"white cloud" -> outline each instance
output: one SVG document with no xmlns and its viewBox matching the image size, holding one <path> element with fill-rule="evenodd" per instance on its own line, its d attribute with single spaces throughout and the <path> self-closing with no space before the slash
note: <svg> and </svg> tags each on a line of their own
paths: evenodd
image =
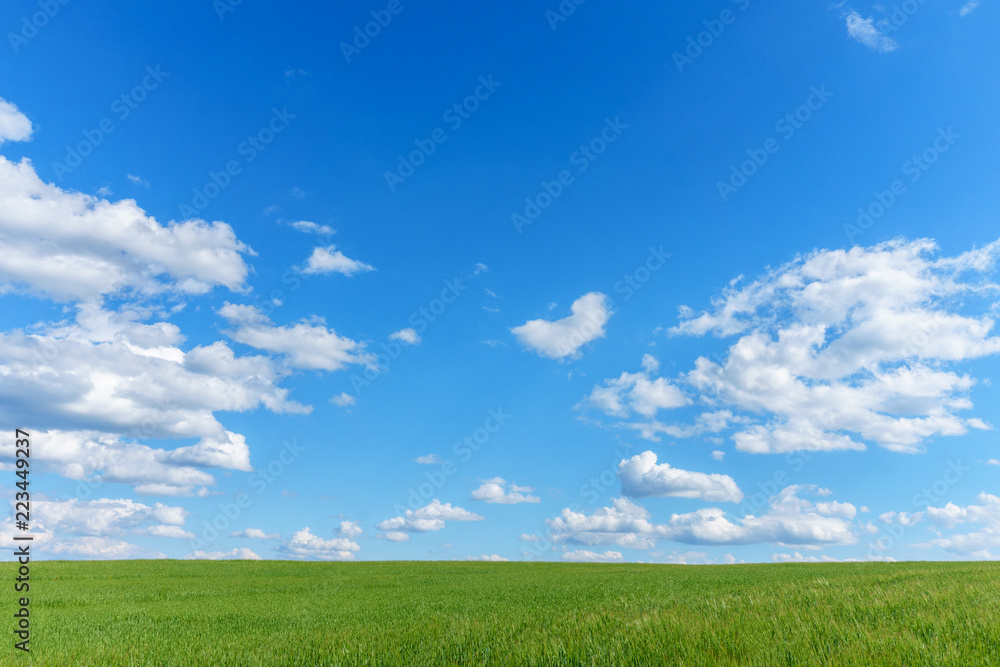
<svg viewBox="0 0 1000 667">
<path fill-rule="evenodd" d="M 159 559 L 166 558 L 165 554 L 123 541 L 109 538 L 97 537 L 82 537 L 74 539 L 54 539 L 45 545 L 46 555 L 66 556 L 81 559 L 114 560 L 137 559 Z"/>
<path fill-rule="evenodd" d="M 975 379 L 946 369 L 946 365 L 1000 352 L 1000 338 L 990 334 L 995 323 L 990 316 L 955 313 L 958 304 L 994 294 L 998 286 L 981 279 L 993 267 L 1000 248 L 1000 241 L 955 257 L 934 258 L 934 242 L 896 240 L 868 248 L 814 252 L 771 271 L 749 285 L 727 288 L 712 310 L 697 316 L 689 309 L 682 309 L 682 321 L 671 334 L 740 336 L 723 360 L 698 359 L 693 370 L 682 377 L 707 402 L 743 412 L 746 420 L 768 419 L 765 423 L 752 423 L 732 437 L 738 450 L 756 453 L 776 453 L 800 450 L 862 450 L 867 440 L 897 452 L 918 452 L 926 439 L 990 427 L 979 419 L 959 417 L 958 412 L 973 407 L 968 396 Z"/>
<path fill-rule="evenodd" d="M 977 8 L 978 8 L 979 4 L 978 0 L 971 0 L 961 7 L 958 14 L 962 17 L 966 16 Z"/>
<path fill-rule="evenodd" d="M 820 502 L 815 504 L 816 511 L 825 516 L 830 516 L 841 517 L 847 519 L 854 519 L 857 513 L 857 509 L 853 504 L 834 501 L 828 502 Z"/>
<path fill-rule="evenodd" d="M 336 538 L 328 540 L 323 539 L 313 534 L 307 526 L 301 530 L 295 532 L 289 541 L 280 547 L 281 551 L 293 557 L 324 560 L 353 560 L 356 552 L 360 551 L 360 545 L 347 538 Z"/>
<path fill-rule="evenodd" d="M 580 348 L 605 335 L 604 327 L 611 315 L 605 294 L 595 292 L 586 294 L 573 302 L 571 309 L 572 315 L 552 322 L 540 319 L 532 320 L 511 330 L 521 343 L 542 356 L 555 359 L 567 357 L 575 358 L 580 355 Z"/>
<path fill-rule="evenodd" d="M 429 454 L 423 456 L 417 457 L 414 461 L 419 464 L 431 465 L 432 464 L 440 464 L 443 460 L 436 454 Z"/>
<path fill-rule="evenodd" d="M 617 551 L 607 551 L 601 553 L 585 550 L 568 551 L 561 556 L 565 560 L 575 562 L 622 562 L 624 559 L 622 553 Z"/>
<path fill-rule="evenodd" d="M 992 458 L 986 461 L 987 466 L 988 465 L 1000 465 L 1000 459 Z"/>
<path fill-rule="evenodd" d="M 784 489 L 770 500 L 769 510 L 760 517 L 749 515 L 734 522 L 727 518 L 724 511 L 718 508 L 708 508 L 685 514 L 673 514 L 665 525 L 651 523 L 649 511 L 624 498 L 613 500 L 613 507 L 599 508 L 590 516 L 565 508 L 557 518 L 546 521 L 554 533 L 553 540 L 588 546 L 604 544 L 641 549 L 652 549 L 660 538 L 687 544 L 736 544 L 769 543 L 812 546 L 856 543 L 850 522 L 840 518 L 821 515 L 813 504 L 795 495 L 801 491 L 816 491 L 815 487 L 793 486 Z"/>
<path fill-rule="evenodd" d="M 443 529 L 446 521 L 475 521 L 484 520 L 482 516 L 468 511 L 460 507 L 454 507 L 449 503 L 442 504 L 438 499 L 433 499 L 428 505 L 414 510 L 406 510 L 404 516 L 400 516 L 380 522 L 376 527 L 380 530 L 396 533 L 437 531 Z"/>
<path fill-rule="evenodd" d="M 509 562 L 509 559 L 496 554 L 486 555 L 485 554 L 478 557 L 469 556 L 465 560 L 472 561 L 502 562 Z"/>
<path fill-rule="evenodd" d="M 290 226 L 298 231 L 305 233 L 310 233 L 320 235 L 331 235 L 335 233 L 334 229 L 327 225 L 319 225 L 314 222 L 302 220 L 288 223 Z"/>
<path fill-rule="evenodd" d="M 287 398 L 288 391 L 276 385 L 286 373 L 264 356 L 237 357 L 224 342 L 182 350 L 183 337 L 176 326 L 168 323 L 140 324 L 135 313 L 111 313 L 98 307 L 80 305 L 74 323 L 35 325 L 29 335 L 19 330 L 0 334 L 0 421 L 11 423 L 26 420 L 49 425 L 51 430 L 37 432 L 39 461 L 71 479 L 84 479 L 101 470 L 101 480 L 141 485 L 141 492 L 186 495 L 214 482 L 214 477 L 198 468 L 215 467 L 251 471 L 248 446 L 243 435 L 225 429 L 213 414 L 217 411 L 244 411 L 265 407 L 275 412 L 304 413 L 310 409 Z M 198 438 L 195 443 L 170 450 L 153 448 L 135 439 Z"/>
<path fill-rule="evenodd" d="M 382 534 L 388 540 L 394 542 L 406 542 L 410 540 L 409 534 L 399 531 L 389 531 Z"/>
<path fill-rule="evenodd" d="M 194 538 L 181 528 L 189 514 L 184 508 L 155 503 L 152 507 L 129 499 L 55 500 L 36 498 L 33 503 L 34 526 L 40 529 L 73 535 L 96 537 L 116 537 L 131 534 L 140 535 L 145 534 L 166 537 Z M 141 526 L 148 522 L 158 522 L 151 526 Z"/>
<path fill-rule="evenodd" d="M 217 312 L 237 328 L 226 333 L 234 340 L 255 348 L 283 355 L 288 366 L 299 369 L 337 371 L 349 364 L 367 364 L 371 362 L 371 355 L 364 352 L 365 345 L 342 336 L 325 326 L 321 317 L 311 321 L 302 321 L 290 326 L 276 326 L 255 306 L 226 303 Z"/>
<path fill-rule="evenodd" d="M 6 141 L 26 141 L 30 140 L 32 133 L 32 125 L 29 119 L 12 103 L 0 97 L 0 145 Z"/>
<path fill-rule="evenodd" d="M 300 272 L 307 275 L 333 273 L 339 273 L 349 277 L 359 273 L 374 271 L 374 267 L 363 262 L 346 257 L 334 244 L 324 247 L 315 247 L 307 261 L 305 266 L 301 268 Z"/>
<path fill-rule="evenodd" d="M 961 524 L 979 524 L 983 527 L 970 533 L 960 533 L 931 540 L 929 544 L 918 544 L 914 546 L 923 547 L 934 545 L 961 556 L 982 559 L 994 559 L 1000 557 L 1000 519 L 1000 497 L 983 492 L 976 497 L 980 504 L 962 507 L 950 502 L 944 507 L 927 507 L 927 517 L 937 525 L 952 529 Z"/>
<path fill-rule="evenodd" d="M 0 254 L 0 294 L 19 289 L 50 296 L 57 301 L 95 301 L 103 296 L 132 293 L 147 295 L 173 292 L 201 294 L 218 285 L 243 292 L 248 269 L 241 256 L 253 252 L 236 237 L 231 227 L 224 223 L 192 220 L 161 225 L 130 199 L 114 202 L 77 192 L 70 192 L 42 182 L 27 159 L 15 164 L 0 155 L 0 234 L 4 239 L 4 252 Z"/>
<path fill-rule="evenodd" d="M 889 524 L 896 523 L 905 527 L 909 527 L 915 525 L 920 521 L 924 514 L 923 512 L 916 512 L 912 513 L 891 511 L 879 515 L 879 519 L 883 522 Z"/>
<path fill-rule="evenodd" d="M 280 534 L 276 533 L 269 534 L 262 530 L 257 528 L 248 528 L 241 531 L 232 532 L 230 536 L 242 538 L 268 540 L 275 540 L 280 538 Z"/>
<path fill-rule="evenodd" d="M 348 538 L 353 538 L 359 536 L 364 532 L 359 523 L 345 520 L 339 524 L 338 532 L 342 535 Z"/>
<path fill-rule="evenodd" d="M 137 175 L 127 174 L 127 178 L 133 183 L 137 185 L 140 185 L 148 189 L 150 186 L 149 182 Z"/>
<path fill-rule="evenodd" d="M 827 555 L 815 556 L 804 556 L 797 551 L 791 554 L 785 553 L 778 553 L 772 554 L 771 561 L 778 563 L 804 563 L 849 562 L 863 562 L 862 559 L 849 558 L 845 559 L 838 559 Z M 865 561 L 895 562 L 895 559 L 888 557 L 876 557 L 868 556 Z"/>
<path fill-rule="evenodd" d="M 541 539 L 538 535 L 532 534 L 523 533 L 517 538 L 521 541 L 528 542 L 537 542 Z"/>
<path fill-rule="evenodd" d="M 330 402 L 340 407 L 347 408 L 354 406 L 356 403 L 356 398 L 345 392 L 344 392 L 331 398 Z"/>
<path fill-rule="evenodd" d="M 726 452 L 719 450 L 712 450 L 711 456 L 714 460 L 719 461 L 723 461 Z"/>
<path fill-rule="evenodd" d="M 229 552 L 208 552 L 197 550 L 185 556 L 183 560 L 262 560 L 260 556 L 248 548 L 235 548 Z"/>
<path fill-rule="evenodd" d="M 390 340 L 398 340 L 410 345 L 416 345 L 421 342 L 421 338 L 417 333 L 415 329 L 409 328 L 403 329 L 393 333 L 389 336 Z"/>
<path fill-rule="evenodd" d="M 471 498 L 489 503 L 502 504 L 535 503 L 540 503 L 540 498 L 529 494 L 533 488 L 525 486 L 517 486 L 498 477 L 488 480 L 484 480 L 480 487 L 472 491 Z"/>
<path fill-rule="evenodd" d="M 659 409 L 671 409 L 688 405 L 692 402 L 680 389 L 663 378 L 652 379 L 645 373 L 633 373 L 623 372 L 618 378 L 605 380 L 604 385 L 595 387 L 587 400 L 589 404 L 611 415 L 624 417 L 634 412 L 646 417 L 653 417 Z"/>
<path fill-rule="evenodd" d="M 628 497 L 637 498 L 653 496 L 694 498 L 712 502 L 740 502 L 743 498 L 743 494 L 733 479 L 727 475 L 693 472 L 671 467 L 668 463 L 657 464 L 657 455 L 650 450 L 619 462 L 617 473 L 622 485 L 622 493 Z"/>
<path fill-rule="evenodd" d="M 853 11 L 846 16 L 846 24 L 848 35 L 852 38 L 868 47 L 880 52 L 890 52 L 895 50 L 898 46 L 895 40 L 883 34 L 875 24 L 873 17 L 863 18 L 857 11 Z"/>
</svg>

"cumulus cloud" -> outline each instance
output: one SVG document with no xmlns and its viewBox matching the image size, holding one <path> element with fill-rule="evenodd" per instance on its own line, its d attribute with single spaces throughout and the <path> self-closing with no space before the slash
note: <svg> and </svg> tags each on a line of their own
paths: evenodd
<svg viewBox="0 0 1000 667">
<path fill-rule="evenodd" d="M 805 556 L 797 551 L 791 554 L 785 553 L 776 553 L 772 554 L 771 560 L 776 563 L 804 563 L 849 562 L 879 561 L 882 562 L 895 562 L 894 558 L 882 556 L 869 556 L 864 559 L 857 559 L 853 558 L 839 559 L 827 555 L 815 556 Z"/>
<path fill-rule="evenodd" d="M 281 552 L 298 559 L 339 560 L 354 560 L 356 552 L 360 551 L 360 546 L 349 538 L 336 538 L 328 540 L 320 538 L 312 533 L 309 528 L 307 527 L 294 533 L 290 540 L 279 548 Z"/>
<path fill-rule="evenodd" d="M 880 27 L 876 25 L 873 17 L 864 18 L 856 11 L 851 11 L 846 18 L 846 26 L 848 35 L 853 39 L 879 52 L 890 52 L 899 47 L 896 41 L 882 33 Z"/>
<path fill-rule="evenodd" d="M 126 294 L 151 295 L 167 292 L 201 294 L 218 285 L 235 291 L 244 292 L 248 269 L 242 256 L 252 252 L 226 223 L 197 220 L 160 224 L 130 199 L 113 202 L 77 192 L 63 190 L 40 180 L 29 160 L 13 163 L 0 155 L 0 234 L 4 239 L 4 252 L 0 254 L 0 292 L 23 291 L 46 295 L 60 302 L 95 301 L 104 296 Z"/>
<path fill-rule="evenodd" d="M 197 550 L 183 557 L 186 560 L 263 560 L 260 556 L 248 548 L 235 548 L 229 552 L 208 552 Z"/>
<path fill-rule="evenodd" d="M 354 406 L 356 403 L 356 397 L 345 392 L 341 392 L 340 394 L 335 396 L 330 399 L 330 402 L 342 408 L 348 408 Z"/>
<path fill-rule="evenodd" d="M 498 477 L 488 480 L 484 480 L 480 487 L 472 491 L 471 498 L 489 503 L 503 504 L 540 503 L 540 498 L 529 494 L 533 489 L 527 486 L 517 486 Z"/>
<path fill-rule="evenodd" d="M 318 274 L 337 273 L 350 277 L 360 273 L 374 271 L 374 267 L 363 262 L 349 258 L 333 245 L 323 247 L 315 247 L 306 262 L 305 266 L 299 269 L 301 273 L 308 275 Z"/>
<path fill-rule="evenodd" d="M 710 545 L 766 543 L 813 546 L 856 543 L 856 538 L 849 521 L 839 517 L 823 516 L 812 503 L 797 496 L 798 492 L 817 491 L 814 487 L 792 485 L 772 498 L 767 512 L 760 517 L 749 515 L 732 522 L 720 508 L 707 508 L 685 514 L 673 514 L 665 525 L 653 523 L 647 510 L 625 498 L 613 499 L 611 507 L 598 508 L 591 516 L 565 508 L 557 518 L 547 520 L 554 540 L 587 546 L 604 544 L 641 549 L 652 549 L 659 538 L 687 544 Z"/>
<path fill-rule="evenodd" d="M 914 546 L 923 547 L 934 545 L 961 556 L 982 559 L 994 559 L 1000 557 L 1000 518 L 1000 497 L 983 492 L 977 496 L 978 505 L 973 504 L 963 507 L 950 502 L 943 507 L 928 506 L 926 512 L 928 518 L 937 525 L 951 530 L 961 524 L 978 524 L 982 527 L 969 533 L 956 533 L 931 540 L 928 544 L 919 544 Z"/>
<path fill-rule="evenodd" d="M 328 236 L 335 233 L 334 229 L 327 225 L 320 225 L 314 222 L 302 220 L 288 223 L 288 225 L 300 232 Z"/>
<path fill-rule="evenodd" d="M 755 453 L 776 453 L 800 450 L 863 450 L 869 441 L 896 452 L 919 452 L 928 437 L 962 435 L 970 429 L 990 428 L 982 420 L 957 414 L 972 407 L 968 396 L 975 378 L 948 369 L 947 365 L 998 353 L 1000 338 L 992 334 L 994 320 L 988 315 L 963 314 L 958 307 L 995 294 L 998 286 L 983 279 L 993 268 L 1000 248 L 1000 240 L 954 257 L 935 257 L 936 247 L 930 240 L 896 240 L 868 248 L 814 252 L 771 271 L 749 285 L 728 287 L 709 311 L 696 316 L 691 309 L 681 309 L 682 321 L 669 332 L 674 335 L 740 336 L 722 359 L 698 358 L 694 369 L 681 378 L 708 402 L 741 412 L 748 425 L 732 436 L 738 450 Z"/>
<path fill-rule="evenodd" d="M 349 364 L 369 364 L 372 360 L 371 355 L 364 352 L 364 344 L 339 335 L 325 326 L 321 317 L 311 321 L 302 321 L 290 326 L 275 326 L 257 306 L 231 304 L 227 301 L 217 313 L 237 328 L 226 333 L 234 340 L 261 350 L 283 355 L 288 366 L 299 369 L 337 371 Z"/>
<path fill-rule="evenodd" d="M 46 552 L 58 553 L 87 558 L 120 558 L 163 557 L 157 552 L 152 552 L 115 538 L 131 536 L 146 536 L 181 539 L 192 539 L 196 536 L 182 527 L 188 515 L 186 509 L 157 503 L 151 506 L 136 502 L 130 499 L 54 500 L 42 497 L 33 502 L 33 531 L 40 534 Z"/>
<path fill-rule="evenodd" d="M 646 451 L 642 453 L 620 462 L 617 473 L 622 485 L 622 493 L 628 497 L 637 498 L 653 496 L 694 498 L 712 502 L 740 502 L 743 498 L 743 494 L 733 479 L 727 475 L 693 472 L 671 467 L 668 463 L 657 464 L 657 454 L 651 451 Z"/>
<path fill-rule="evenodd" d="M 580 356 L 580 349 L 587 344 L 605 336 L 605 325 L 612 314 L 604 294 L 594 292 L 586 294 L 574 301 L 571 307 L 571 315 L 560 320 L 550 321 L 540 319 L 532 320 L 511 330 L 520 342 L 540 355 L 551 359 L 574 358 Z"/>
<path fill-rule="evenodd" d="M 620 562 L 624 561 L 622 553 L 617 551 L 606 551 L 602 554 L 587 550 L 568 551 L 562 555 L 562 559 L 573 562 Z"/>
<path fill-rule="evenodd" d="M 270 540 L 275 540 L 280 538 L 280 534 L 276 533 L 269 534 L 262 530 L 257 528 L 248 528 L 244 530 L 232 532 L 231 535 L 233 537 L 253 539 Z"/>
<path fill-rule="evenodd" d="M 32 133 L 32 125 L 29 119 L 12 103 L 0 97 L 0 145 L 6 141 L 26 141 L 30 140 Z"/>
<path fill-rule="evenodd" d="M 428 505 L 414 510 L 406 510 L 404 515 L 382 521 L 376 526 L 380 530 L 395 533 L 414 533 L 443 530 L 446 521 L 475 521 L 484 520 L 483 516 L 468 511 L 460 507 L 454 507 L 449 503 L 442 503 L 437 499 L 433 499 Z M 387 538 L 393 540 L 386 534 Z"/>
<path fill-rule="evenodd" d="M 466 560 L 473 561 L 502 562 L 508 562 L 510 559 L 497 555 L 498 554 L 486 555 L 485 554 L 477 557 L 471 556 L 467 557 Z"/>
<path fill-rule="evenodd" d="M 71 479 L 85 479 L 100 471 L 100 480 L 142 485 L 142 492 L 187 495 L 215 482 L 212 475 L 200 469 L 213 467 L 250 471 L 249 448 L 243 435 L 227 430 L 214 416 L 217 411 L 248 411 L 262 406 L 278 413 L 306 413 L 309 408 L 288 399 L 288 390 L 278 386 L 287 372 L 264 356 L 238 356 L 223 342 L 183 350 L 180 329 L 169 323 L 142 324 L 132 312 L 113 313 L 96 306 L 80 305 L 74 323 L 36 324 L 29 333 L 19 330 L 0 333 L 0 423 L 29 422 L 47 424 L 50 430 L 37 432 L 39 462 Z M 137 440 L 195 438 L 195 443 L 170 450 L 152 447 Z"/>
<path fill-rule="evenodd" d="M 397 340 L 410 345 L 416 345 L 421 342 L 421 338 L 414 328 L 406 328 L 401 330 L 400 330 L 393 333 L 389 336 L 390 340 Z"/>
<path fill-rule="evenodd" d="M 430 454 L 426 455 L 417 457 L 414 461 L 419 464 L 429 465 L 434 464 L 438 464 L 442 463 L 442 459 L 436 454 Z"/>
<path fill-rule="evenodd" d="M 359 536 L 364 532 L 359 523 L 345 520 L 339 524 L 338 531 L 340 534 L 348 538 L 353 538 Z"/>
<path fill-rule="evenodd" d="M 586 400 L 589 405 L 601 410 L 609 415 L 623 417 L 636 413 L 644 417 L 652 417 L 661 409 L 671 409 L 688 405 L 692 402 L 680 388 L 661 377 L 657 378 L 651 376 L 658 368 L 658 362 L 648 353 L 643 360 L 643 372 L 637 373 L 624 372 L 617 378 L 605 380 L 603 386 L 596 386 Z"/>
<path fill-rule="evenodd" d="M 879 515 L 879 519 L 883 522 L 889 524 L 895 523 L 907 527 L 913 526 L 919 523 L 924 514 L 923 512 L 916 512 L 912 513 L 891 511 Z"/>
</svg>

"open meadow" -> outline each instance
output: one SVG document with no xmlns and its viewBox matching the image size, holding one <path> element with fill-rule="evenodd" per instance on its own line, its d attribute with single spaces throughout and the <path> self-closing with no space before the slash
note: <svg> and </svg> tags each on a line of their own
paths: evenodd
<svg viewBox="0 0 1000 667">
<path fill-rule="evenodd" d="M 713 665 L 1000 665 L 1000 566 L 992 563 L 891 563 L 694 566 L 667 565 L 451 562 L 117 561 L 83 562 L 35 562 L 31 575 L 31 663 L 35 665 Z M 27 664 L 24 654 L 16 655 L 9 638 L 3 664 Z M 14 564 L 1 565 L 6 580 L 13 580 Z M 6 596 L 8 611 L 13 610 L 13 596 Z"/>
</svg>

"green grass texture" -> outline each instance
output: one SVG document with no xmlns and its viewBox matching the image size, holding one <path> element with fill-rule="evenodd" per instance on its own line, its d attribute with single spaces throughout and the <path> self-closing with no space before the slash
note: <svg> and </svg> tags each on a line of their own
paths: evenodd
<svg viewBox="0 0 1000 667">
<path fill-rule="evenodd" d="M 142 561 L 40 561 L 31 563 L 31 656 L 14 649 L 15 563 L 0 564 L 7 587 L 7 646 L 0 648 L 1 664 L 86 666 L 149 665 L 435 665 L 797 665 L 1000 665 L 1000 565 L 986 562 L 781 564 L 704 566 L 608 564 L 434 562 Z"/>
</svg>

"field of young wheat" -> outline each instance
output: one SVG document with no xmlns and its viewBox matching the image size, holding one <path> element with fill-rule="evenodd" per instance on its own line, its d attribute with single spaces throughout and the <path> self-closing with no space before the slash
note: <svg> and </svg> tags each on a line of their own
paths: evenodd
<svg viewBox="0 0 1000 667">
<path fill-rule="evenodd" d="M 34 562 L 31 574 L 31 663 L 35 665 L 653 665 L 1000 665 L 1000 566 L 991 563 L 809 564 L 706 566 L 596 564 L 435 562 L 304 563 L 275 561 L 203 562 L 165 561 Z M 28 663 L 25 654 L 14 650 L 11 631 L 2 664 Z M 13 630 L 14 593 L 6 597 L 8 623 Z M 9 582 L 15 578 L 13 563 L 0 566 Z"/>
</svg>

